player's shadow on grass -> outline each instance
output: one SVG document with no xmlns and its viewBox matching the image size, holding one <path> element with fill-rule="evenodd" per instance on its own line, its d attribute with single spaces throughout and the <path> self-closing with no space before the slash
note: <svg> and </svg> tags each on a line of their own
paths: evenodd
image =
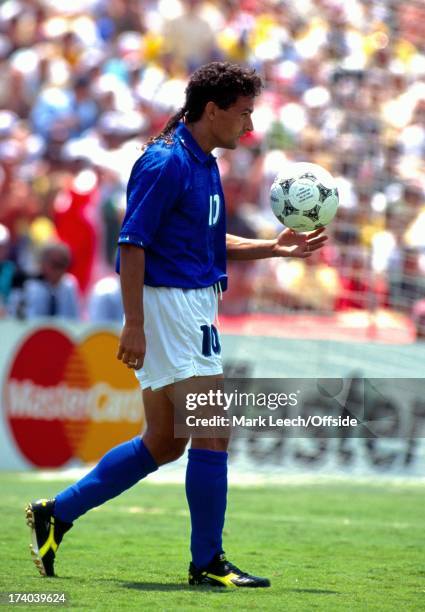
<svg viewBox="0 0 425 612">
<path fill-rule="evenodd" d="M 199 587 L 193 586 L 183 583 L 167 583 L 169 584 L 150 582 L 130 582 L 116 581 L 124 588 L 145 591 L 159 591 L 163 592 L 180 591 L 195 591 L 199 593 L 200 591 Z M 218 593 L 230 592 L 232 589 L 218 589 L 214 587 L 202 586 L 202 591 L 210 591 Z"/>
<path fill-rule="evenodd" d="M 283 591 L 289 592 L 300 593 L 321 594 L 331 594 L 340 595 L 341 593 L 337 591 L 331 590 L 318 589 L 296 588 L 287 588 Z"/>
<path fill-rule="evenodd" d="M 123 588 L 144 591 L 173 592 L 171 591 L 192 591 L 200 592 L 199 586 L 191 586 L 186 583 L 169 583 L 143 582 L 128 582 L 114 579 L 114 582 L 118 583 Z M 284 588 L 284 592 L 303 593 L 307 593 L 321 595 L 340 595 L 341 592 L 332 590 L 305 588 Z M 206 586 L 202 586 L 202 591 L 209 591 L 217 593 L 228 593 L 234 591 L 231 589 L 221 589 L 216 587 L 204 585 Z"/>
</svg>

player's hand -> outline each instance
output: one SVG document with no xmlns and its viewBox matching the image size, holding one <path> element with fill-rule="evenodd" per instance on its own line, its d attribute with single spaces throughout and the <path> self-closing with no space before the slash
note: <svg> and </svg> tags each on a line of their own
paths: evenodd
<svg viewBox="0 0 425 612">
<path fill-rule="evenodd" d="M 144 331 L 142 325 L 132 326 L 125 323 L 121 333 L 117 357 L 120 360 L 131 369 L 138 370 L 142 368 L 146 351 L 146 343 Z"/>
<path fill-rule="evenodd" d="M 298 233 L 292 229 L 286 228 L 278 235 L 273 251 L 273 257 L 289 257 L 308 258 L 317 250 L 322 248 L 328 238 L 327 236 L 323 234 L 325 228 L 320 228 L 314 231 L 306 233 Z"/>
</svg>

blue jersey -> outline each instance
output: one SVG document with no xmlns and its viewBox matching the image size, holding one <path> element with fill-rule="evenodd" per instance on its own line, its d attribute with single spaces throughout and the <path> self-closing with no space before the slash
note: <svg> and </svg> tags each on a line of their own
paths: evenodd
<svg viewBox="0 0 425 612">
<path fill-rule="evenodd" d="M 117 244 L 133 244 L 145 249 L 145 285 L 184 288 L 198 288 L 207 287 L 219 282 L 224 291 L 227 283 L 224 197 L 217 165 L 214 155 L 204 153 L 184 124 L 180 123 L 172 136 L 172 143 L 168 144 L 162 139 L 148 146 L 133 167 L 127 189 L 127 209 Z"/>
</svg>

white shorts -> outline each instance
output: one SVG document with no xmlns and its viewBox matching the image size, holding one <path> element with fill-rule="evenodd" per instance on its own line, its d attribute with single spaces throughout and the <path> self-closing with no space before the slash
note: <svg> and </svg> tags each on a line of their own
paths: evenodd
<svg viewBox="0 0 425 612">
<path fill-rule="evenodd" d="M 166 385 L 195 376 L 217 375 L 222 373 L 221 348 L 218 332 L 214 325 L 217 309 L 217 297 L 213 287 L 197 289 L 187 289 L 144 286 L 144 326 L 146 341 L 146 354 L 142 369 L 135 372 L 142 388 L 158 389 Z"/>
</svg>

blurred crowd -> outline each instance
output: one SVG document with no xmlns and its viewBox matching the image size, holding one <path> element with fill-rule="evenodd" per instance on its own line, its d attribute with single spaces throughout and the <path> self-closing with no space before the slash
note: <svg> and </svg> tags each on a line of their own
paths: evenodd
<svg viewBox="0 0 425 612">
<path fill-rule="evenodd" d="M 420 0 L 267 0 L 74 0 L 70 5 L 49 0 L 5 0 L 0 7 L 0 312 L 24 318 L 38 314 L 90 318 L 96 320 L 119 320 L 123 314 L 114 267 L 117 235 L 125 206 L 125 189 L 131 167 L 146 140 L 161 129 L 169 116 L 182 105 L 187 77 L 196 67 L 210 60 L 228 60 L 256 67 L 266 84 L 253 116 L 255 131 L 245 137 L 237 151 L 217 151 L 228 210 L 228 232 L 247 236 L 273 237 L 280 228 L 270 211 L 268 192 L 274 176 L 288 160 L 310 161 L 326 167 L 337 179 L 341 203 L 337 218 L 330 226 L 328 246 L 309 260 L 267 260 L 248 265 L 230 264 L 230 288 L 221 308 L 230 315 L 261 310 L 280 312 L 288 308 L 324 312 L 338 310 L 387 308 L 414 317 L 420 331 L 425 312 L 425 180 L 423 171 L 425 147 L 425 4 Z"/>
</svg>

